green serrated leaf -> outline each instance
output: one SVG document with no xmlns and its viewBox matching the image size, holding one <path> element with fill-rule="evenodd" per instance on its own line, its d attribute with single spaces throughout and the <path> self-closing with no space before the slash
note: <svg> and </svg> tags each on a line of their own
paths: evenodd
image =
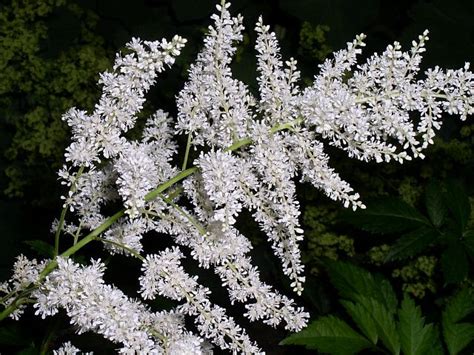
<svg viewBox="0 0 474 355">
<path fill-rule="evenodd" d="M 433 228 L 426 227 L 422 227 L 415 230 L 404 235 L 396 241 L 394 245 L 390 247 L 390 251 L 387 255 L 385 261 L 401 260 L 414 256 L 423 251 L 432 243 L 439 237 L 439 233 Z"/>
<path fill-rule="evenodd" d="M 370 314 L 368 314 L 366 308 L 361 305 L 361 304 L 348 301 L 341 301 L 341 303 L 344 307 L 355 323 L 365 336 L 375 345 L 378 340 L 378 336 L 377 329 L 375 325 L 374 321 Z"/>
<path fill-rule="evenodd" d="M 393 313 L 386 308 L 383 303 L 375 299 L 363 296 L 358 296 L 358 301 L 366 310 L 367 313 L 371 315 L 377 330 L 377 332 L 383 344 L 390 350 L 392 354 L 399 354 L 401 347 L 400 340 L 395 321 Z"/>
<path fill-rule="evenodd" d="M 461 184 L 454 181 L 450 181 L 446 186 L 447 190 L 444 196 L 446 203 L 454 218 L 458 226 L 457 232 L 461 235 L 467 225 L 470 216 L 471 210 L 470 202 L 467 194 L 465 190 Z"/>
<path fill-rule="evenodd" d="M 40 255 L 43 256 L 50 258 L 54 256 L 54 247 L 49 244 L 41 240 L 29 240 L 23 242 L 28 245 L 31 249 Z"/>
<path fill-rule="evenodd" d="M 443 195 L 442 187 L 438 181 L 433 181 L 428 184 L 426 189 L 425 196 L 425 203 L 428 215 L 430 219 L 434 226 L 439 227 L 443 224 L 448 211 Z"/>
<path fill-rule="evenodd" d="M 468 289 L 463 289 L 455 295 L 448 303 L 442 315 L 442 323 L 444 339 L 448 348 L 449 354 L 453 355 L 457 354 L 474 340 L 474 324 L 470 323 L 458 323 L 463 319 L 474 311 L 474 303 L 472 297 Z"/>
<path fill-rule="evenodd" d="M 372 347 L 372 343 L 354 330 L 344 321 L 334 316 L 324 316 L 313 322 L 305 329 L 286 338 L 280 342 L 280 345 L 302 345 L 309 349 L 316 350 L 327 353 L 339 355 L 355 354 L 364 349 Z"/>
<path fill-rule="evenodd" d="M 433 354 L 433 348 L 440 348 L 439 340 L 437 340 L 437 332 L 432 324 L 425 325 L 420 308 L 416 306 L 414 301 L 407 297 L 405 297 L 402 302 L 398 313 L 399 319 L 398 331 L 400 335 L 401 349 L 404 355 L 416 355 Z"/>
<path fill-rule="evenodd" d="M 342 298 L 348 299 L 353 301 L 357 301 L 359 295 L 370 297 L 375 299 L 384 304 L 389 311 L 395 312 L 398 301 L 391 285 L 387 280 L 382 277 L 375 277 L 369 272 L 350 263 L 341 262 L 327 261 L 326 266 L 332 283 L 338 290 Z"/>
<path fill-rule="evenodd" d="M 443 321 L 454 323 L 458 322 L 462 320 L 474 311 L 474 302 L 473 297 L 470 293 L 468 289 L 461 289 L 447 304 L 445 309 L 443 312 Z"/>
<path fill-rule="evenodd" d="M 390 198 L 385 198 L 367 203 L 367 208 L 363 210 L 358 210 L 352 213 L 348 213 L 344 215 L 344 220 L 368 232 L 385 234 L 392 233 L 399 233 L 416 228 L 425 227 L 430 227 L 431 223 L 427 218 L 407 203 L 400 199 Z"/>
<path fill-rule="evenodd" d="M 389 312 L 395 313 L 398 305 L 398 300 L 393 288 L 389 281 L 384 278 L 380 275 L 374 275 L 375 282 L 379 285 L 379 292 L 381 299 L 376 298 L 383 303 L 386 307 Z"/>
<path fill-rule="evenodd" d="M 448 350 L 450 355 L 456 355 L 467 346 L 474 340 L 474 324 L 465 323 L 461 323 L 455 324 L 448 323 L 443 325 L 443 333 Z"/>
<path fill-rule="evenodd" d="M 443 253 L 441 257 L 441 265 L 444 278 L 447 283 L 457 283 L 465 280 L 468 274 L 469 268 L 469 263 L 465 248 L 461 242 L 453 242 L 448 247 Z"/>
</svg>

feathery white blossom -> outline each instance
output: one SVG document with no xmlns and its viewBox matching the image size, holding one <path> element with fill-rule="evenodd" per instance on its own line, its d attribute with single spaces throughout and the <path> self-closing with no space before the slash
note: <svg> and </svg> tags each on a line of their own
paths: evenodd
<svg viewBox="0 0 474 355">
<path fill-rule="evenodd" d="M 70 342 L 69 341 L 64 343 L 57 349 L 53 351 L 53 355 L 72 355 L 81 354 L 81 351 Z M 86 355 L 91 355 L 94 353 L 92 352 L 88 352 L 82 354 Z"/>
<path fill-rule="evenodd" d="M 173 337 L 177 337 L 182 341 L 179 334 L 185 334 L 194 345 L 195 340 L 190 338 L 182 329 L 183 324 L 178 315 L 162 313 L 152 313 L 142 304 L 135 300 L 130 299 L 115 287 L 105 284 L 103 278 L 105 267 L 100 261 L 93 261 L 90 266 L 81 266 L 68 259 L 57 258 L 58 268 L 49 275 L 40 289 L 34 292 L 36 313 L 43 318 L 57 313 L 60 308 L 64 308 L 71 319 L 71 324 L 75 325 L 79 334 L 88 331 L 93 331 L 114 342 L 124 344 L 119 353 L 136 353 L 159 354 L 164 352 L 169 340 L 163 341 L 169 333 Z M 173 321 L 162 321 L 170 316 L 174 317 Z M 156 337 L 157 333 L 161 337 Z"/>
<path fill-rule="evenodd" d="M 279 46 L 274 32 L 269 32 L 270 27 L 263 24 L 262 17 L 259 17 L 255 29 L 258 35 L 255 48 L 258 52 L 257 59 L 257 69 L 260 75 L 257 78 L 259 85 L 260 101 L 258 106 L 263 115 L 263 119 L 266 124 L 272 126 L 290 121 L 297 117 L 298 111 L 295 99 L 299 93 L 299 89 L 296 85 L 300 75 L 299 71 L 296 68 L 296 60 L 292 58 L 285 62 L 286 68 L 283 67 Z"/>
<path fill-rule="evenodd" d="M 261 281 L 257 268 L 252 265 L 247 254 L 252 247 L 248 239 L 232 227 L 222 228 L 220 223 L 216 226 L 213 222 L 213 217 L 212 201 L 208 200 L 201 180 L 196 178 L 185 182 L 185 191 L 192 201 L 198 211 L 200 221 L 206 221 L 211 224 L 200 225 L 198 229 L 190 220 L 175 212 L 173 218 L 173 228 L 166 231 L 175 236 L 176 242 L 190 247 L 192 256 L 204 267 L 214 266 L 216 272 L 222 280 L 224 286 L 228 289 L 231 302 L 242 302 L 249 311 L 244 315 L 252 321 L 260 319 L 273 326 L 284 323 L 287 330 L 301 330 L 305 325 L 310 315 L 301 307 L 296 307 L 294 301 L 279 293 Z"/>
<path fill-rule="evenodd" d="M 177 97 L 178 111 L 178 117 L 177 129 L 193 135 L 193 142 L 197 145 L 206 144 L 225 148 L 237 140 L 245 137 L 248 131 L 248 126 L 252 119 L 250 108 L 255 102 L 245 84 L 232 77 L 230 66 L 232 57 L 236 50 L 234 42 L 242 40 L 242 16 L 232 17 L 228 10 L 230 3 L 215 6 L 220 13 L 211 16 L 215 26 L 209 26 L 209 31 L 204 41 L 204 48 L 199 55 L 195 63 L 191 65 L 189 72 L 189 80 Z"/>
<path fill-rule="evenodd" d="M 164 66 L 174 64 L 174 59 L 180 52 L 186 40 L 176 35 L 169 43 L 165 38 L 161 41 L 144 41 L 134 38 L 126 47 L 132 52 L 123 56 L 117 55 L 113 72 L 102 73 L 99 83 L 103 85 L 103 94 L 95 108 L 94 112 L 89 116 L 84 112 L 72 108 L 63 118 L 71 128 L 73 133 L 73 142 L 66 150 L 65 159 L 76 166 L 90 166 L 94 163 L 101 161 L 100 153 L 105 158 L 114 157 L 121 151 L 126 139 L 120 135 L 134 126 L 137 113 L 141 110 L 144 100 L 144 95 L 155 82 L 158 73 L 164 70 Z"/>
<path fill-rule="evenodd" d="M 235 224 L 235 217 L 240 213 L 242 208 L 241 197 L 241 191 L 239 187 L 239 177 L 242 166 L 239 162 L 239 159 L 228 152 L 217 151 L 217 152 L 212 151 L 206 154 L 202 154 L 195 163 L 200 169 L 204 188 L 208 196 L 215 206 L 213 216 L 213 220 L 222 222 L 222 227 L 226 228 Z"/>
<path fill-rule="evenodd" d="M 224 309 L 211 303 L 208 299 L 209 289 L 197 284 L 197 277 L 190 277 L 181 266 L 179 260 L 184 257 L 178 248 L 167 249 L 158 255 L 149 255 L 142 267 L 143 274 L 140 278 L 141 292 L 144 298 L 148 299 L 153 298 L 157 295 L 163 295 L 179 301 L 184 299 L 185 303 L 177 308 L 182 312 L 196 317 L 197 326 L 201 334 L 223 349 L 227 349 L 244 354 L 256 354 L 261 352 L 257 346 L 249 339 L 244 330 L 237 325 L 232 318 L 226 315 Z"/>
<path fill-rule="evenodd" d="M 12 276 L 8 281 L 0 283 L 0 293 L 6 294 L 2 298 L 1 304 L 6 308 L 16 301 L 18 295 L 27 288 L 34 285 L 38 281 L 40 272 L 41 272 L 48 260 L 44 260 L 39 262 L 35 259 L 29 260 L 23 255 L 19 255 L 14 263 Z M 21 317 L 26 307 L 24 304 L 20 304 L 10 315 L 10 318 L 17 320 Z"/>
</svg>

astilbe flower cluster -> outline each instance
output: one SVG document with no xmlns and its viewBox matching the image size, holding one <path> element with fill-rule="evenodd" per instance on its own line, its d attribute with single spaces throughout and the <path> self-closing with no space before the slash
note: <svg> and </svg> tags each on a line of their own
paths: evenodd
<svg viewBox="0 0 474 355">
<path fill-rule="evenodd" d="M 423 33 L 408 52 L 402 52 L 399 42 L 391 45 L 382 53 L 373 55 L 362 64 L 357 63 L 366 36 L 361 35 L 323 63 L 311 86 L 301 89 L 298 83 L 299 73 L 294 59 L 283 62 L 276 37 L 260 17 L 255 27 L 259 96 L 254 96 L 246 85 L 232 76 L 231 63 L 243 31 L 242 16 L 231 17 L 228 3 L 222 2 L 204 40 L 204 46 L 189 70 L 189 78 L 177 98 L 177 119 L 160 110 L 148 119 L 141 139 L 130 141 L 123 134 L 133 127 L 147 91 L 154 85 L 158 74 L 173 63 L 186 41 L 180 37 L 154 42 L 132 39 L 125 55 L 118 55 L 112 72 L 101 74 L 102 95 L 92 114 L 73 108 L 62 117 L 72 129 L 72 142 L 65 153 L 66 165 L 59 173 L 60 181 L 70 189 L 64 197 L 64 209 L 75 212 L 75 217 L 55 221 L 53 228 L 60 235 L 72 235 L 75 245 L 51 261 L 29 261 L 21 255 L 16 262 L 12 279 L 1 285 L 3 305 L 7 308 L 19 300 L 29 287 L 36 314 L 46 318 L 64 308 L 78 332 L 93 331 L 122 346 L 120 353 L 141 353 L 198 354 L 211 351 L 208 342 L 236 353 L 259 353 L 260 349 L 224 308 L 211 302 L 208 288 L 200 284 L 198 278 L 187 274 L 180 261 L 189 253 L 202 267 L 213 269 L 227 290 L 231 303 L 243 303 L 249 320 L 297 331 L 306 325 L 309 315 L 291 299 L 264 283 L 250 257 L 252 245 L 239 229 L 238 218 L 242 210 L 250 211 L 268 240 L 296 294 L 301 294 L 305 280 L 299 245 L 304 235 L 299 223 L 300 207 L 295 194 L 297 178 L 310 183 L 347 207 L 364 208 L 359 196 L 330 166 L 325 144 L 340 148 L 350 156 L 365 161 L 403 161 L 423 156 L 422 151 L 432 142 L 443 112 L 460 115 L 462 119 L 473 112 L 473 75 L 467 63 L 463 69 L 444 71 L 437 67 L 426 71 L 425 78 L 419 78 L 420 64 L 428 32 Z M 154 312 L 144 301 L 133 299 L 103 280 L 104 264 L 96 260 L 86 267 L 66 258 L 88 242 L 99 239 L 107 251 L 139 258 L 143 262 L 139 293 L 145 301 L 163 295 L 179 303 L 175 310 Z M 170 235 L 177 246 L 147 256 L 141 241 L 145 234 L 153 231 Z M 186 133 L 188 140 L 183 166 L 172 164 L 178 148 L 174 138 Z M 114 201 L 123 203 L 125 210 L 109 218 L 102 214 L 103 207 Z M 184 316 L 194 317 L 198 334 L 185 330 Z M 189 149 L 201 150 L 192 167 L 188 167 Z M 73 353 L 78 350 L 68 342 L 55 353 Z M 15 307 L 10 315 L 17 319 L 24 309 Z"/>
</svg>

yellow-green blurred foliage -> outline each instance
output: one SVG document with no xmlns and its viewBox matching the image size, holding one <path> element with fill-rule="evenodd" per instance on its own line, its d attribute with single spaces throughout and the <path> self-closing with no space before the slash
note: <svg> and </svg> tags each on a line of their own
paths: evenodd
<svg viewBox="0 0 474 355">
<path fill-rule="evenodd" d="M 8 4 L 4 5 L 0 14 L 0 125 L 10 138 L 2 159 L 7 159 L 5 172 L 8 177 L 5 193 L 11 196 L 22 196 L 26 188 L 37 182 L 38 176 L 53 175 L 60 165 L 68 134 L 66 126 L 61 120 L 61 115 L 72 106 L 88 109 L 92 108 L 97 98 L 98 92 L 96 84 L 99 73 L 110 65 L 110 53 L 105 52 L 103 39 L 96 34 L 97 15 L 65 0 L 13 0 Z"/>
</svg>

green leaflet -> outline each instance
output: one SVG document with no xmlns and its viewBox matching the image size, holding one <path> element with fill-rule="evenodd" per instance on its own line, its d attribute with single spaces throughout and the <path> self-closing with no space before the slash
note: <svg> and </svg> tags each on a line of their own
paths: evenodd
<svg viewBox="0 0 474 355">
<path fill-rule="evenodd" d="M 474 339 L 474 324 L 464 323 L 453 324 L 451 323 L 443 323 L 443 333 L 446 344 L 450 355 L 454 355 L 459 353 L 463 349 Z"/>
<path fill-rule="evenodd" d="M 474 311 L 474 306 L 473 297 L 470 293 L 468 289 L 463 289 L 455 295 L 448 303 L 443 313 L 443 322 L 455 323 L 460 321 Z"/>
<path fill-rule="evenodd" d="M 439 342 L 438 333 L 432 324 L 425 325 L 424 319 L 421 312 L 420 307 L 416 306 L 414 301 L 407 297 L 405 297 L 398 312 L 399 322 L 398 327 L 400 336 L 401 348 L 404 355 L 416 355 L 433 354 L 441 351 Z"/>
<path fill-rule="evenodd" d="M 306 329 L 283 340 L 281 344 L 305 345 L 308 349 L 313 349 L 332 354 L 352 354 L 364 349 L 370 348 L 379 350 L 384 349 L 386 353 L 409 355 L 441 355 L 445 353 L 441 339 L 438 325 L 432 324 L 426 324 L 420 308 L 413 300 L 406 296 L 399 306 L 394 292 L 387 280 L 372 275 L 367 271 L 356 266 L 343 262 L 328 262 L 328 270 L 331 281 L 338 290 L 342 298 L 340 302 L 361 333 L 359 333 L 342 320 L 333 316 L 322 317 L 315 321 Z M 444 342 L 449 354 L 457 354 L 469 345 L 474 339 L 474 324 L 461 321 L 474 312 L 474 299 L 467 288 L 457 293 L 446 306 L 442 314 L 442 326 Z"/>
<path fill-rule="evenodd" d="M 355 212 L 345 214 L 343 219 L 365 231 L 384 234 L 403 232 L 415 228 L 424 226 L 429 228 L 431 224 L 429 220 L 414 208 L 402 200 L 394 198 L 379 199 L 367 204 L 366 210 L 358 210 Z"/>
<path fill-rule="evenodd" d="M 378 334 L 376 326 L 373 319 L 366 309 L 362 304 L 358 303 L 353 303 L 349 301 L 344 301 L 344 300 L 340 302 L 344 307 L 346 311 L 351 317 L 353 319 L 357 326 L 368 339 L 375 345 L 378 340 Z"/>
<path fill-rule="evenodd" d="M 474 311 L 474 306 L 473 297 L 467 289 L 463 289 L 454 296 L 447 305 L 442 315 L 442 320 L 443 334 L 450 355 L 454 355 L 459 353 L 463 349 L 472 341 L 474 340 L 474 324 L 470 323 L 458 323 L 464 318 Z"/>
<path fill-rule="evenodd" d="M 448 210 L 444 200 L 441 186 L 439 182 L 434 180 L 428 184 L 425 194 L 425 204 L 429 218 L 435 227 L 440 227 L 443 223 L 446 217 Z"/>
<path fill-rule="evenodd" d="M 342 297 L 353 301 L 354 303 L 345 302 L 343 304 L 358 326 L 365 335 L 375 344 L 379 337 L 382 342 L 392 353 L 397 354 L 400 352 L 400 342 L 396 327 L 394 316 L 398 302 L 392 287 L 388 281 L 380 277 L 375 277 L 367 271 L 351 264 L 342 262 L 328 262 L 328 270 L 331 281 L 338 290 Z"/>
<path fill-rule="evenodd" d="M 400 339 L 393 314 L 393 310 L 388 309 L 379 301 L 369 297 L 359 296 L 358 299 L 359 303 L 365 308 L 367 313 L 371 315 L 381 341 L 389 349 L 392 354 L 400 354 Z"/>
<path fill-rule="evenodd" d="M 450 181 L 446 186 L 447 190 L 445 196 L 445 200 L 447 205 L 453 216 L 455 221 L 458 226 L 458 231 L 461 235 L 466 226 L 470 216 L 471 208 L 468 196 L 462 185 L 454 181 Z"/>
<path fill-rule="evenodd" d="M 353 354 L 367 348 L 375 347 L 379 338 L 384 345 L 393 354 L 400 354 L 400 341 L 395 320 L 392 312 L 388 311 L 383 304 L 371 298 L 362 296 L 358 296 L 359 301 L 354 303 L 347 301 L 342 301 L 342 303 L 359 328 L 367 338 L 364 337 L 351 328 L 347 323 L 340 319 L 333 316 L 322 317 L 310 324 L 306 329 L 283 340 L 280 344 L 285 345 L 291 344 L 296 345 L 303 345 L 310 349 L 314 349 L 332 354 Z"/>
<path fill-rule="evenodd" d="M 332 283 L 338 290 L 342 298 L 348 299 L 353 301 L 357 301 L 359 296 L 365 296 L 373 298 L 383 304 L 387 310 L 395 311 L 398 301 L 392 287 L 388 281 L 383 278 L 377 278 L 367 271 L 352 264 L 343 262 L 336 262 L 328 261 L 326 266 Z"/>
<path fill-rule="evenodd" d="M 344 321 L 334 316 L 324 316 L 313 322 L 305 329 L 288 337 L 279 343 L 282 345 L 304 345 L 306 348 L 337 355 L 355 354 L 364 349 L 372 347 L 372 343 L 355 331 Z"/>
<path fill-rule="evenodd" d="M 406 234 L 399 238 L 391 248 L 385 260 L 389 261 L 405 259 L 418 254 L 423 251 L 431 244 L 436 241 L 439 235 L 435 229 L 423 226 L 413 231 Z"/>
<path fill-rule="evenodd" d="M 49 244 L 41 240 L 28 240 L 23 242 L 26 244 L 34 251 L 39 255 L 44 257 L 51 258 L 54 256 L 54 248 Z"/>
<path fill-rule="evenodd" d="M 453 284 L 461 282 L 467 278 L 470 266 L 469 257 L 474 259 L 474 234 L 469 227 L 471 210 L 469 197 L 460 183 L 449 181 L 442 183 L 434 180 L 425 188 L 425 204 L 427 217 L 413 207 L 400 199 L 388 198 L 380 199 L 368 205 L 367 210 L 345 215 L 345 219 L 349 222 L 363 230 L 381 234 L 391 234 L 398 239 L 391 245 L 388 253 L 383 260 L 389 262 L 404 260 L 425 252 L 433 253 L 439 258 L 445 284 Z"/>
</svg>

